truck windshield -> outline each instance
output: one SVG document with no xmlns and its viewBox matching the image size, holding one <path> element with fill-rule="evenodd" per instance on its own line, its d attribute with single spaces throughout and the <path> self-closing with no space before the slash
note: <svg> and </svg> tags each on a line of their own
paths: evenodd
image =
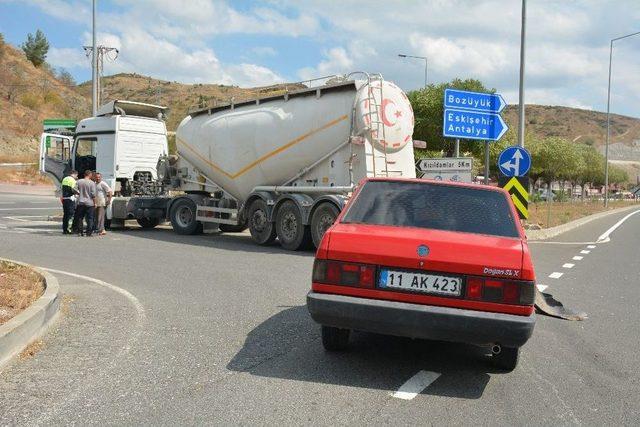
<svg viewBox="0 0 640 427">
<path fill-rule="evenodd" d="M 369 181 L 364 185 L 341 222 L 423 228 L 509 237 L 519 237 L 508 201 L 502 193 L 486 189 L 461 187 L 428 183 L 389 181 Z"/>
</svg>

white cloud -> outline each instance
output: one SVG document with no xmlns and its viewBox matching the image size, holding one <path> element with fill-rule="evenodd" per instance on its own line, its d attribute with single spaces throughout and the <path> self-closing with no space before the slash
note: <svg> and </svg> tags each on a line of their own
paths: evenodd
<svg viewBox="0 0 640 427">
<path fill-rule="evenodd" d="M 342 47 L 335 47 L 323 53 L 325 58 L 314 68 L 302 68 L 298 73 L 301 79 L 306 80 L 336 74 L 346 73 L 353 70 L 354 63 L 347 51 Z"/>
<path fill-rule="evenodd" d="M 29 4 L 38 7 L 45 13 L 49 15 L 65 21 L 81 23 L 82 22 L 90 22 L 91 18 L 91 10 L 89 6 L 90 2 L 82 1 L 47 0 L 12 0 L 23 4 Z"/>
<path fill-rule="evenodd" d="M 104 71 L 106 75 L 121 72 L 134 72 L 162 79 L 190 83 L 209 83 L 232 84 L 243 86 L 264 86 L 282 82 L 286 80 L 268 68 L 259 65 L 247 63 L 226 66 L 220 63 L 213 50 L 208 48 L 196 49 L 188 49 L 166 40 L 160 39 L 140 29 L 132 28 L 118 35 L 106 33 L 97 33 L 97 44 L 117 48 L 120 52 L 115 60 L 106 59 L 104 63 Z M 90 62 L 80 48 L 55 48 L 51 50 L 50 61 L 54 66 L 89 68 Z M 91 44 L 91 33 L 84 33 L 83 44 Z"/>
<path fill-rule="evenodd" d="M 240 65 L 228 67 L 226 70 L 233 82 L 241 86 L 265 86 L 284 82 L 286 80 L 268 68 L 253 64 L 242 63 Z"/>
<path fill-rule="evenodd" d="M 90 60 L 81 49 L 73 48 L 62 48 L 50 47 L 46 60 L 49 63 L 55 67 L 61 67 L 66 69 L 75 68 L 85 68 L 90 66 Z"/>
</svg>

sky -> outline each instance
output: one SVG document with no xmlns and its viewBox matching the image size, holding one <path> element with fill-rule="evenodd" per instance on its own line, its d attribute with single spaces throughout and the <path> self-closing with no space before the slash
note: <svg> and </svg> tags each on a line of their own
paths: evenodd
<svg viewBox="0 0 640 427">
<path fill-rule="evenodd" d="M 480 79 L 487 87 L 494 88 L 511 104 L 518 104 L 521 0 L 400 0 L 396 1 L 308 0 L 227 1 L 215 0 L 98 0 L 98 43 L 118 48 L 120 52 L 117 58 L 105 61 L 105 74 L 132 72 L 177 82 L 231 84 L 246 87 L 301 80 L 356 71 L 379 73 L 408 91 L 424 85 L 424 60 L 399 58 L 398 53 L 428 57 L 428 83 L 445 82 L 457 77 Z M 525 103 L 560 105 L 606 111 L 610 39 L 640 30 L 640 0 L 529 0 L 527 9 Z M 0 32 L 10 44 L 18 45 L 40 28 L 51 42 L 47 61 L 55 67 L 66 68 L 80 82 L 91 78 L 90 64 L 81 47 L 91 43 L 91 0 L 0 0 Z M 640 35 L 614 43 L 611 112 L 640 117 Z"/>
</svg>

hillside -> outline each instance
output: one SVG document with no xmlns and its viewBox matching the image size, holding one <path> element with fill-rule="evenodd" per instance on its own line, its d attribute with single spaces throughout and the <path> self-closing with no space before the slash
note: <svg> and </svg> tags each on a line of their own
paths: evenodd
<svg viewBox="0 0 640 427">
<path fill-rule="evenodd" d="M 90 101 L 77 92 L 76 88 L 67 86 L 56 78 L 47 67 L 36 68 L 26 58 L 21 50 L 0 41 L 0 160 L 34 160 L 37 156 L 39 135 L 42 131 L 42 119 L 47 118 L 73 118 L 78 119 L 90 114 Z"/>
<path fill-rule="evenodd" d="M 543 137 L 552 136 L 562 137 L 571 141 L 599 147 L 605 143 L 606 129 L 606 113 L 560 106 L 526 105 L 526 131 Z M 640 141 L 640 119 L 616 114 L 612 114 L 610 130 L 611 134 L 611 143 L 623 143 L 630 146 L 636 141 Z M 518 108 L 517 105 L 507 107 L 503 113 L 505 119 L 511 128 L 517 128 Z"/>
</svg>

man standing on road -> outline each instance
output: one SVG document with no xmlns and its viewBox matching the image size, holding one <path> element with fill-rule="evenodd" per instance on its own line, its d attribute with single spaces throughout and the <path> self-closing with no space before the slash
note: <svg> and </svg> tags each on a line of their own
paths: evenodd
<svg viewBox="0 0 640 427">
<path fill-rule="evenodd" d="M 93 172 L 90 170 L 86 170 L 83 178 L 77 181 L 76 186 L 78 194 L 78 201 L 75 213 L 75 217 L 77 225 L 77 230 L 80 236 L 86 235 L 89 238 L 92 234 L 94 222 L 94 215 L 96 202 L 97 190 L 95 182 L 92 180 Z M 83 220 L 86 220 L 86 231 L 83 232 Z"/>
<path fill-rule="evenodd" d="M 62 224 L 63 234 L 71 234 L 72 232 L 70 221 L 73 220 L 75 212 L 75 191 L 77 176 L 77 171 L 71 170 L 67 176 L 63 178 L 61 185 L 62 189 L 62 198 L 61 198 L 63 209 L 63 219 Z"/>
<path fill-rule="evenodd" d="M 102 181 L 102 177 L 100 173 L 96 173 L 95 176 L 96 180 L 95 180 L 97 189 L 96 206 L 97 224 L 95 228 L 99 235 L 106 235 L 105 226 L 105 219 L 106 209 L 110 204 L 111 199 L 112 195 L 112 191 L 106 182 Z"/>
</svg>

